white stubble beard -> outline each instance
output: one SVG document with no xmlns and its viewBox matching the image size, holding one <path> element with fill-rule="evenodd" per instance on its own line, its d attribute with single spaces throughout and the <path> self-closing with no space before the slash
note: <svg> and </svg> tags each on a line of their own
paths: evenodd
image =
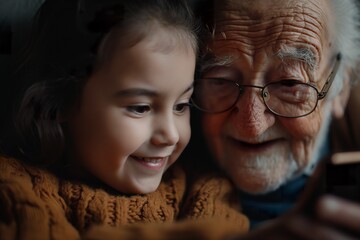
<svg viewBox="0 0 360 240">
<path fill-rule="evenodd" d="M 327 138 L 331 121 L 331 106 L 330 102 L 326 102 L 323 111 L 323 121 L 317 137 L 315 143 L 309 162 L 301 170 L 290 148 L 288 152 L 288 157 L 284 156 L 284 159 L 279 158 L 278 152 L 274 152 L 268 155 L 264 156 L 258 156 L 253 159 L 254 162 L 257 167 L 256 170 L 262 169 L 263 172 L 270 171 L 266 179 L 266 186 L 261 190 L 256 192 L 248 191 L 249 193 L 256 194 L 264 194 L 273 191 L 277 189 L 281 186 L 303 174 L 311 175 L 315 167 L 319 161 L 323 157 L 320 150 L 325 143 Z M 274 177 L 274 169 L 282 164 L 282 160 L 289 161 L 287 171 L 285 168 L 285 175 L 280 172 L 280 176 Z M 259 173 L 257 170 L 256 172 L 258 172 L 253 174 L 255 178 Z"/>
</svg>

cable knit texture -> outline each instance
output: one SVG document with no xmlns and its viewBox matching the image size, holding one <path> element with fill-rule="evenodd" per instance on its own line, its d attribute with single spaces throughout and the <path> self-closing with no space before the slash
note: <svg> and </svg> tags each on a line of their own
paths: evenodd
<svg viewBox="0 0 360 240">
<path fill-rule="evenodd" d="M 232 191 L 230 183 L 224 179 L 203 179 L 197 183 L 193 184 L 186 199 L 192 203 L 184 202 L 186 185 L 184 172 L 179 168 L 171 168 L 165 175 L 157 191 L 144 195 L 125 195 L 88 184 L 60 179 L 50 172 L 40 168 L 27 165 L 15 159 L 1 157 L 0 162 L 0 239 L 79 239 L 85 236 L 90 239 L 118 238 L 122 235 L 122 239 L 134 238 L 134 234 L 146 233 L 158 228 L 157 237 L 176 234 L 185 238 L 189 231 L 184 229 L 184 225 L 192 225 L 196 232 L 209 231 L 207 225 L 193 220 L 210 220 L 214 218 L 225 222 L 229 220 L 234 221 L 221 230 L 217 230 L 218 235 L 225 234 L 225 230 L 230 228 L 235 232 L 245 232 L 248 228 L 248 219 L 240 213 L 238 208 L 239 204 L 233 208 L 228 195 Z M 133 225 L 136 231 L 129 235 L 129 225 Z M 174 221 L 181 218 L 183 222 L 175 225 Z M 161 227 L 164 223 L 168 223 L 167 227 Z M 149 239 L 156 235 L 148 235 Z M 154 224 L 160 225 L 154 228 Z"/>
<path fill-rule="evenodd" d="M 236 191 L 231 183 L 225 178 L 218 176 L 215 174 L 209 174 L 203 176 L 195 182 L 197 184 L 192 184 L 189 192 L 189 196 L 187 200 L 183 209 L 186 218 L 195 219 L 201 219 L 205 220 L 212 217 L 215 213 L 216 215 L 231 221 L 238 221 L 239 204 L 236 198 Z"/>
</svg>

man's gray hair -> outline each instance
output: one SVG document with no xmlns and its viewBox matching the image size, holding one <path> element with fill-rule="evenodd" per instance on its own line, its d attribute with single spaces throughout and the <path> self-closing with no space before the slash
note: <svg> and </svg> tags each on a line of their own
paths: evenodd
<svg viewBox="0 0 360 240">
<path fill-rule="evenodd" d="M 334 34 L 334 46 L 342 55 L 342 62 L 338 73 L 333 84 L 332 89 L 332 94 L 337 93 L 341 90 L 343 83 L 340 78 L 342 78 L 345 70 L 350 70 L 350 83 L 354 83 L 358 81 L 359 77 L 360 70 L 358 69 L 360 66 L 360 11 L 359 6 L 356 0 L 329 0 L 332 5 L 333 15 L 329 17 L 334 17 L 335 30 Z"/>
</svg>

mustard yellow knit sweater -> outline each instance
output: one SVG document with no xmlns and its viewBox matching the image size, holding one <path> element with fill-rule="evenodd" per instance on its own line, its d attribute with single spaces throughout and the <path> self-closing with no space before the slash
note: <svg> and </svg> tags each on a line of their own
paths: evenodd
<svg viewBox="0 0 360 240">
<path fill-rule="evenodd" d="M 233 204 L 233 187 L 226 179 L 218 177 L 203 177 L 186 189 L 186 180 L 184 172 L 178 168 L 173 168 L 167 172 L 157 191 L 144 195 L 133 195 L 129 196 L 116 192 L 112 192 L 84 183 L 60 179 L 47 170 L 25 164 L 18 160 L 10 158 L 0 157 L 0 239 L 4 240 L 9 239 L 119 239 L 169 239 L 185 239 L 197 236 L 206 239 L 216 239 L 228 234 L 246 232 L 248 228 L 248 219 L 239 212 L 239 204 Z"/>
</svg>

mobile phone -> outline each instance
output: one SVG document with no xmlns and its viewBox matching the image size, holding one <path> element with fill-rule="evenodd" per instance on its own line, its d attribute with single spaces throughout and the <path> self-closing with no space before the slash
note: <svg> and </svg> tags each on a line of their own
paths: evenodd
<svg viewBox="0 0 360 240">
<path fill-rule="evenodd" d="M 307 214 L 314 215 L 314 208 L 317 198 L 321 195 L 327 193 L 331 194 L 353 201 L 360 203 L 360 151 L 358 152 L 340 152 L 326 157 L 320 161 L 310 178 L 306 186 L 300 201 L 300 206 Z"/>
<path fill-rule="evenodd" d="M 345 198 L 352 201 L 360 202 L 360 152 L 343 152 L 341 153 L 337 153 L 332 156 L 330 162 L 327 166 L 325 176 L 326 174 L 326 192 Z"/>
</svg>

